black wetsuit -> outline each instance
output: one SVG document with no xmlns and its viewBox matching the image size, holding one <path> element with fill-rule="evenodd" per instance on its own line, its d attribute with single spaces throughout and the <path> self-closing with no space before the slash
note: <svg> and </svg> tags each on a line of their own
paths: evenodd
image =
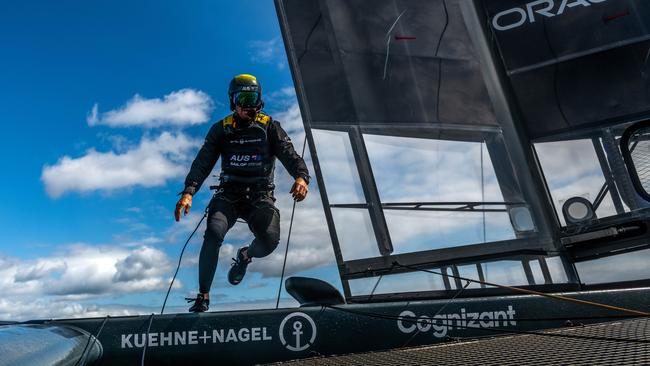
<svg viewBox="0 0 650 366">
<path fill-rule="evenodd" d="M 264 114 L 259 114 L 254 122 L 243 122 L 233 115 L 226 117 L 212 126 L 186 177 L 184 193 L 195 194 L 212 170 L 218 159 L 221 158 L 222 166 L 219 189 L 209 205 L 207 225 L 199 260 L 199 286 L 201 294 L 209 292 L 218 261 L 219 250 L 227 232 L 235 223 L 238 218 L 244 218 L 255 237 L 247 252 L 249 257 L 258 258 L 267 256 L 277 247 L 280 236 L 280 220 L 279 211 L 275 206 L 273 176 L 276 156 L 294 178 L 302 177 L 309 183 L 308 170 L 304 161 L 296 152 L 289 137 L 277 121 Z"/>
</svg>

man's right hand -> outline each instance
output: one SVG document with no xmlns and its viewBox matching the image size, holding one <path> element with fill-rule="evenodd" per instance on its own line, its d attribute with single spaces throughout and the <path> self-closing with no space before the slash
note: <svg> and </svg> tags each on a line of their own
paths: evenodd
<svg viewBox="0 0 650 366">
<path fill-rule="evenodd" d="M 180 219 L 181 212 L 184 210 L 184 216 L 186 216 L 189 212 L 192 205 L 192 195 L 186 193 L 182 195 L 182 196 L 179 200 L 176 205 L 175 212 L 175 220 L 178 222 Z"/>
</svg>

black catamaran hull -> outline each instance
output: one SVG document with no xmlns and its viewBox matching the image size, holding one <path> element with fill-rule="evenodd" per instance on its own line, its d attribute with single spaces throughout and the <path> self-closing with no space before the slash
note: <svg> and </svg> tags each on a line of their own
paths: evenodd
<svg viewBox="0 0 650 366">
<path fill-rule="evenodd" d="M 229 365 L 246 365 L 302 358 L 317 355 L 343 354 L 437 343 L 459 338 L 491 337 L 505 334 L 567 326 L 567 320 L 573 324 L 601 322 L 627 316 L 628 314 L 592 306 L 536 296 L 504 296 L 449 300 L 436 300 L 322 307 L 306 307 L 291 309 L 160 315 L 108 318 L 98 338 L 104 353 L 97 365 L 119 365 L 139 363 L 146 344 L 146 364 L 168 365 L 210 363 Z M 573 298 L 645 311 L 650 303 L 650 288 L 600 291 L 563 294 Z M 86 319 L 55 320 L 46 323 L 77 327 L 95 335 L 105 319 Z"/>
</svg>

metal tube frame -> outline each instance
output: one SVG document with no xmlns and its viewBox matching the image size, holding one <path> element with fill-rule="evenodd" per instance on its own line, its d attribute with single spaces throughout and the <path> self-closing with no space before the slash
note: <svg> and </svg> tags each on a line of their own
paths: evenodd
<svg viewBox="0 0 650 366">
<path fill-rule="evenodd" d="M 581 283 L 578 274 L 570 259 L 559 242 L 559 225 L 553 209 L 548 191 L 544 189 L 544 182 L 539 165 L 534 154 L 532 146 L 525 130 L 517 121 L 522 118 L 509 83 L 507 79 L 507 73 L 502 63 L 490 29 L 488 29 L 488 17 L 479 0 L 466 0 L 459 3 L 469 34 L 481 63 L 481 67 L 488 92 L 493 105 L 495 114 L 504 130 L 503 135 L 513 163 L 517 168 L 518 177 L 525 199 L 530 205 L 540 236 L 552 239 L 560 255 L 569 283 Z"/>
<path fill-rule="evenodd" d="M 299 105 L 303 118 L 303 122 L 316 177 L 323 206 L 325 216 L 339 272 L 344 269 L 344 263 L 336 230 L 322 173 L 320 167 L 318 156 L 310 124 L 312 120 L 308 102 L 306 96 L 298 62 L 296 58 L 295 47 L 292 40 L 289 36 L 289 25 L 286 15 L 284 11 L 283 0 L 275 0 L 276 11 L 278 15 L 282 35 L 286 51 L 291 68 L 294 85 L 297 90 L 297 97 Z M 348 281 L 341 280 L 345 297 L 348 298 L 352 297 Z"/>
</svg>

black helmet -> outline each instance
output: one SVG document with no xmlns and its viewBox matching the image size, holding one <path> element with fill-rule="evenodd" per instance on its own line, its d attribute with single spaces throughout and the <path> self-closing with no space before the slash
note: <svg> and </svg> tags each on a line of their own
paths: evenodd
<svg viewBox="0 0 650 366">
<path fill-rule="evenodd" d="M 234 77 L 231 81 L 229 85 L 228 94 L 230 105 L 231 110 L 235 110 L 235 103 L 234 98 L 236 93 L 243 92 L 254 92 L 258 93 L 259 98 L 258 105 L 259 110 L 263 107 L 262 94 L 262 88 L 256 77 L 252 75 L 248 74 L 241 74 Z"/>
</svg>

